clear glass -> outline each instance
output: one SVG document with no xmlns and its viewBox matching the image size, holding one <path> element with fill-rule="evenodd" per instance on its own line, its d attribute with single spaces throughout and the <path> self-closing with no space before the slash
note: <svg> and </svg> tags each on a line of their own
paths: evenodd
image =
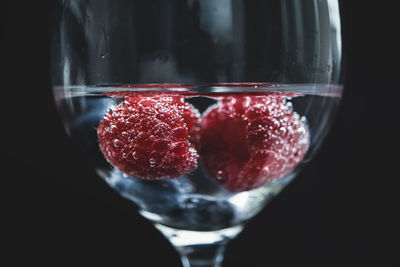
<svg viewBox="0 0 400 267">
<path fill-rule="evenodd" d="M 174 246 L 180 254 L 184 266 L 221 266 L 225 245 L 237 235 L 251 218 L 255 215 L 294 178 L 303 165 L 311 159 L 329 129 L 341 97 L 341 30 L 338 2 L 334 0 L 215 0 L 211 1 L 185 0 L 161 1 L 139 0 L 59 0 L 55 19 L 52 44 L 52 69 L 54 97 L 66 130 L 101 178 L 123 196 L 137 204 L 140 214 L 152 222 Z"/>
</svg>

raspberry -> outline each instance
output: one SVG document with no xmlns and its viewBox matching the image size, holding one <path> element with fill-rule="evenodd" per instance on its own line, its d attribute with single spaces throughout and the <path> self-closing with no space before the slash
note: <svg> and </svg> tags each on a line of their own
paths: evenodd
<svg viewBox="0 0 400 267">
<path fill-rule="evenodd" d="M 224 98 L 207 112 L 201 121 L 199 133 L 200 137 L 200 153 L 202 157 L 202 162 L 207 173 L 228 190 L 232 192 L 239 192 L 254 189 L 283 176 L 291 172 L 302 160 L 308 148 L 309 140 L 308 128 L 304 120 L 300 118 L 298 114 L 292 111 L 291 103 L 286 102 L 286 95 L 269 95 L 267 96 L 230 96 Z"/>
<path fill-rule="evenodd" d="M 122 172 L 135 178 L 152 179 L 160 179 L 166 177 L 174 178 L 189 172 L 196 168 L 198 155 L 194 145 L 194 138 L 199 117 L 199 113 L 190 105 L 185 103 L 180 96 L 138 96 L 126 95 L 124 101 L 110 109 L 98 126 L 97 133 L 101 150 L 108 161 Z"/>
</svg>

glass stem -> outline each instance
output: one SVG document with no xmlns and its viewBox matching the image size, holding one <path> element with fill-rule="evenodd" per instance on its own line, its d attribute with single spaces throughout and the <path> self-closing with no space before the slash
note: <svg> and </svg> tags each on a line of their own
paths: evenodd
<svg viewBox="0 0 400 267">
<path fill-rule="evenodd" d="M 219 230 L 211 231 L 196 231 L 184 230 L 172 228 L 156 223 L 155 226 L 173 245 L 180 255 L 184 267 L 220 267 L 223 259 L 225 248 L 228 242 L 238 235 L 242 230 L 244 226 L 239 225 Z"/>
<path fill-rule="evenodd" d="M 225 248 L 228 240 L 225 240 L 211 244 L 195 245 L 180 247 L 176 247 L 181 256 L 182 263 L 184 267 L 220 267 L 223 259 L 224 255 Z"/>
</svg>

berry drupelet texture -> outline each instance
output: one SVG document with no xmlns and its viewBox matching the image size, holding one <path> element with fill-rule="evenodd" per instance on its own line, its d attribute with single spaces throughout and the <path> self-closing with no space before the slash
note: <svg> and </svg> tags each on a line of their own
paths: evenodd
<svg viewBox="0 0 400 267">
<path fill-rule="evenodd" d="M 127 95 L 124 101 L 110 109 L 98 126 L 97 133 L 101 150 L 108 161 L 122 172 L 134 178 L 153 179 L 159 179 L 167 177 L 173 178 L 178 177 L 191 171 L 197 167 L 197 159 L 198 155 L 194 145 L 199 116 L 198 112 L 190 105 L 184 102 L 182 97 L 172 95 L 143 97 Z"/>
<path fill-rule="evenodd" d="M 228 190 L 234 192 L 250 190 L 264 185 L 291 172 L 301 161 L 305 155 L 309 144 L 309 134 L 305 120 L 292 110 L 291 103 L 286 102 L 287 97 L 283 95 L 271 95 L 267 96 L 232 96 L 223 98 L 213 107 L 208 110 L 202 119 L 199 132 L 200 140 L 200 151 L 203 165 L 208 174 Z"/>
</svg>

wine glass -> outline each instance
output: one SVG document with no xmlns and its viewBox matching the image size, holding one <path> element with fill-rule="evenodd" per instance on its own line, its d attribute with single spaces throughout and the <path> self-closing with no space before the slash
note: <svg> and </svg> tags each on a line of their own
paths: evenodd
<svg viewBox="0 0 400 267">
<path fill-rule="evenodd" d="M 251 0 L 181 0 L 167 1 L 133 0 L 69 0 L 58 2 L 52 45 L 52 69 L 55 101 L 68 133 L 103 180 L 124 197 L 133 201 L 138 207 L 139 213 L 152 222 L 180 253 L 184 266 L 221 266 L 225 244 L 239 234 L 248 221 L 255 215 L 294 178 L 303 165 L 311 159 L 327 132 L 341 97 L 341 32 L 338 0 Z"/>
</svg>

